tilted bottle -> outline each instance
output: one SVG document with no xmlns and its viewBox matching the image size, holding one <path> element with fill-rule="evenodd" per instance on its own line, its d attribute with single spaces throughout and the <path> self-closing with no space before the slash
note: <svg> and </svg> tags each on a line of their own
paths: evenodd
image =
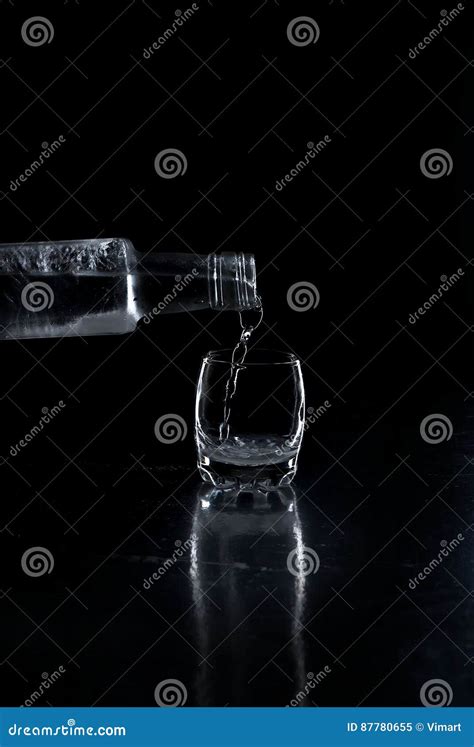
<svg viewBox="0 0 474 747">
<path fill-rule="evenodd" d="M 0 339 L 121 334 L 132 332 L 141 318 L 146 322 L 161 314 L 202 309 L 223 309 L 244 310 L 258 307 L 254 256 L 250 254 L 230 253 L 199 255 L 188 253 L 138 253 L 128 239 L 113 238 L 0 245 Z"/>
</svg>

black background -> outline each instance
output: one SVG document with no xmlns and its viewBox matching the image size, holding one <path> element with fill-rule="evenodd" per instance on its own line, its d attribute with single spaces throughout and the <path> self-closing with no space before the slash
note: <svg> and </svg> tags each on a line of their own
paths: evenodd
<svg viewBox="0 0 474 747">
<path fill-rule="evenodd" d="M 413 61 L 407 54 L 437 24 L 445 4 L 437 2 L 212 2 L 204 3 L 179 31 L 147 60 L 142 54 L 174 20 L 176 7 L 163 2 L 81 2 L 2 2 L 0 7 L 2 51 L 1 170 L 1 238 L 3 242 L 125 236 L 141 251 L 253 251 L 266 315 L 259 331 L 261 345 L 294 351 L 303 361 L 308 405 L 316 408 L 328 399 L 332 407 L 308 432 L 302 451 L 300 485 L 314 509 L 304 517 L 326 550 L 330 589 L 343 586 L 345 563 L 356 570 L 377 557 L 351 590 L 362 603 L 361 617 L 344 630 L 345 606 L 326 622 L 331 635 L 350 641 L 382 613 L 387 588 L 404 583 L 446 540 L 467 529 L 472 491 L 472 415 L 472 264 L 472 4 Z M 127 337 L 2 342 L 2 542 L 6 555 L 5 658 L 2 671 L 7 681 L 6 703 L 21 704 L 41 677 L 64 659 L 40 631 L 21 643 L 42 619 L 132 532 L 132 547 L 118 551 L 137 558 L 151 553 L 145 538 L 134 530 L 150 514 L 162 492 L 174 499 L 151 520 L 155 537 L 185 538 L 180 522 L 193 507 L 193 493 L 175 503 L 171 481 L 190 475 L 195 458 L 192 437 L 194 389 L 201 357 L 208 349 L 233 344 L 239 329 L 234 313 L 164 315 Z M 374 628 L 349 671 L 326 687 L 317 704 L 357 704 L 415 644 L 403 629 L 414 609 L 409 603 Z M 52 704 L 89 705 L 140 654 L 141 624 L 127 618 L 94 641 L 97 651 L 47 696 Z M 436 675 L 452 682 L 456 695 L 453 705 L 467 705 L 470 667 L 441 633 L 437 633 L 367 700 L 367 704 L 417 704 L 420 684 Z M 89 613 L 68 601 L 47 632 L 70 652 L 77 649 L 122 607 L 124 585 L 106 561 L 106 578 L 82 587 Z M 215 669 L 213 686 L 202 700 L 189 686 L 189 704 L 284 705 L 295 691 L 284 679 L 219 690 L 234 652 Z M 99 704 L 152 705 L 158 663 L 146 659 Z M 426 608 L 438 623 L 464 596 L 462 588 L 440 573 Z M 32 545 L 48 546 L 55 555 L 55 573 L 40 579 L 27 579 L 20 569 L 21 554 Z M 451 441 L 433 446 L 420 439 L 419 422 L 429 413 L 443 413 L 454 423 Z M 159 444 L 153 426 L 163 413 L 178 413 L 188 424 L 188 437 L 173 446 Z M 52 43 L 30 48 L 21 38 L 22 22 L 36 13 L 47 16 L 55 27 Z M 60 399 L 67 406 L 44 433 L 13 459 L 8 450 Z M 316 19 L 321 32 L 317 43 L 298 48 L 287 39 L 287 23 L 304 14 Z M 188 159 L 185 175 L 162 180 L 154 169 L 155 154 L 166 148 L 179 148 Z M 448 151 L 454 164 L 451 175 L 429 180 L 420 170 L 420 157 L 432 147 Z M 316 309 L 296 313 L 287 302 L 288 287 L 303 280 L 317 286 L 321 299 Z M 415 326 L 407 322 L 412 313 L 459 267 L 465 275 Z M 14 193 L 8 185 L 60 134 L 67 142 Z M 332 139 L 311 165 L 280 192 L 274 185 L 326 134 Z M 190 665 L 176 638 L 174 653 L 161 650 L 162 676 L 185 678 Z M 466 650 L 467 603 L 463 603 L 448 635 Z M 377 552 L 428 502 L 431 507 L 410 526 L 418 541 L 402 532 L 386 556 Z M 372 497 L 341 534 L 329 536 L 330 522 L 341 522 L 369 493 Z M 470 588 L 469 549 L 450 568 Z M 164 606 L 172 611 L 181 591 L 170 582 Z M 277 610 L 264 619 L 276 636 L 279 624 Z M 446 500 L 429 500 L 449 482 Z M 311 599 L 315 610 L 321 603 L 320 588 Z M 248 649 L 262 645 L 248 634 Z"/>
</svg>

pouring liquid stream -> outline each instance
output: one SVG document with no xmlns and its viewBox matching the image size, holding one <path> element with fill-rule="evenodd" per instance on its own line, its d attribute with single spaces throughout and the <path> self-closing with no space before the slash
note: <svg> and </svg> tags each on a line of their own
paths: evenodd
<svg viewBox="0 0 474 747">
<path fill-rule="evenodd" d="M 245 361 L 247 355 L 249 342 L 253 334 L 262 322 L 263 316 L 263 307 L 261 299 L 258 297 L 259 306 L 251 310 L 240 311 L 239 316 L 241 331 L 240 338 L 232 351 L 230 372 L 226 382 L 223 412 L 223 420 L 220 426 L 219 433 L 219 438 L 220 442 L 224 442 L 229 438 L 230 428 L 231 404 L 236 391 L 240 367 Z"/>
</svg>

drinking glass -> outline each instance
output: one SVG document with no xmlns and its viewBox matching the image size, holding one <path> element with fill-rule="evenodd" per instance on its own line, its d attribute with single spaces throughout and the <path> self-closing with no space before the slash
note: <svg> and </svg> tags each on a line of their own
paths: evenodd
<svg viewBox="0 0 474 747">
<path fill-rule="evenodd" d="M 304 427 L 304 388 L 300 362 L 293 354 L 254 349 L 249 351 L 242 363 L 232 363 L 232 350 L 212 351 L 203 358 L 197 390 L 195 433 L 198 455 L 198 467 L 202 479 L 219 487 L 257 488 L 267 490 L 290 483 L 295 475 Z"/>
</svg>

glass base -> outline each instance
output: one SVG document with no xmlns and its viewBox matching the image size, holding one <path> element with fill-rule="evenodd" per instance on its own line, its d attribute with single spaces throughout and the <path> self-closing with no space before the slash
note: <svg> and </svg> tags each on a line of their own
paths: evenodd
<svg viewBox="0 0 474 747">
<path fill-rule="evenodd" d="M 220 488 L 257 489 L 265 492 L 291 483 L 296 473 L 297 460 L 295 456 L 277 463 L 267 463 L 260 465 L 235 465 L 216 460 L 204 455 L 200 455 L 197 464 L 201 478 L 206 482 Z"/>
</svg>

